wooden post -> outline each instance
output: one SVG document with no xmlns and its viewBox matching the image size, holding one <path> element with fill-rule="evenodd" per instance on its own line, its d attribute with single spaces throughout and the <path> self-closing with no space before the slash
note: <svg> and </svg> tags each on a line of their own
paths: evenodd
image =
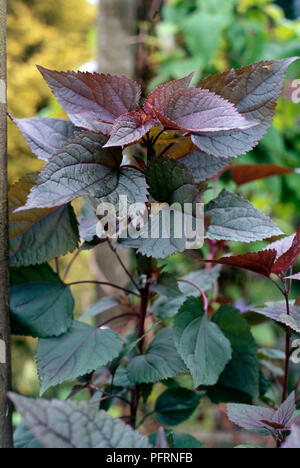
<svg viewBox="0 0 300 468">
<path fill-rule="evenodd" d="M 136 0 L 100 0 L 99 5 L 98 30 L 98 57 L 99 71 L 105 73 L 109 73 L 117 75 L 125 75 L 133 78 L 135 74 L 136 50 L 136 45 L 134 39 L 137 28 L 137 4 Z"/>
<path fill-rule="evenodd" d="M 0 448 L 12 448 L 12 430 L 11 411 L 9 402 L 7 398 L 7 393 L 10 389 L 11 377 L 10 344 L 9 309 L 9 289 L 8 258 L 8 213 L 7 194 L 8 190 L 7 177 L 7 100 L 6 53 L 6 11 L 7 9 L 6 0 L 0 0 Z"/>
</svg>

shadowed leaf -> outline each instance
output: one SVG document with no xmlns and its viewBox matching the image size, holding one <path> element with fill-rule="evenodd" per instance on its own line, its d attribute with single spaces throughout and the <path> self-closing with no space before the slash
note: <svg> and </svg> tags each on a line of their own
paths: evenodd
<svg viewBox="0 0 300 468">
<path fill-rule="evenodd" d="M 11 392 L 9 396 L 24 419 L 26 424 L 43 444 L 46 448 L 151 448 L 147 438 L 141 435 L 138 431 L 134 431 L 129 425 L 126 425 L 118 419 L 114 418 L 105 412 L 92 407 L 85 402 L 36 399 L 36 400 L 23 397 Z"/>
<path fill-rule="evenodd" d="M 69 205 L 64 205 L 57 208 L 22 210 L 22 208 L 26 203 L 27 198 L 38 177 L 37 173 L 27 175 L 10 188 L 9 195 L 9 210 L 10 266 L 17 267 L 41 264 L 47 261 L 73 251 L 78 247 L 79 237 L 77 222 L 73 208 Z M 22 211 L 14 212 L 17 208 Z"/>
<path fill-rule="evenodd" d="M 55 118 L 37 117 L 24 119 L 15 119 L 14 121 L 22 133 L 33 153 L 40 159 L 47 161 L 57 150 L 61 148 L 68 139 L 68 138 L 72 136 L 76 128 L 70 121 Z"/>
</svg>

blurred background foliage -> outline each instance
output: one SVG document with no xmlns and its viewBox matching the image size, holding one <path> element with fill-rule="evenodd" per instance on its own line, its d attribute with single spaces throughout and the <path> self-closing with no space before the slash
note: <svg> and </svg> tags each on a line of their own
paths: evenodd
<svg viewBox="0 0 300 468">
<path fill-rule="evenodd" d="M 148 61 L 145 65 L 151 73 L 139 74 L 147 77 L 142 85 L 149 90 L 166 81 L 183 77 L 192 71 L 196 71 L 195 84 L 207 75 L 217 73 L 232 67 L 237 68 L 256 61 L 282 58 L 294 55 L 300 56 L 300 0 L 165 0 L 160 18 L 155 25 L 142 23 L 137 42 L 142 42 L 148 53 Z M 89 67 L 97 58 L 96 3 L 86 0 L 58 0 L 50 2 L 43 2 L 36 0 L 8 0 L 8 70 L 9 84 L 8 95 L 10 112 L 17 118 L 39 115 L 65 117 L 63 112 L 53 97 L 36 69 L 35 64 L 62 70 Z M 227 171 L 215 184 L 214 190 L 218 191 L 223 187 L 236 191 L 251 201 L 256 207 L 272 217 L 285 233 L 293 233 L 300 222 L 300 175 L 294 174 L 267 179 L 237 188 Z M 258 147 L 246 156 L 237 159 L 235 163 L 273 163 L 294 168 L 300 168 L 300 122 L 299 104 L 292 104 L 290 97 L 281 97 L 274 124 Z M 221 295 L 242 307 L 251 304 L 258 305 L 268 301 L 281 299 L 274 288 L 254 275 L 231 269 L 224 269 L 220 285 Z M 33 356 L 36 340 L 14 338 L 14 387 L 20 393 L 37 396 L 39 388 Z M 11 183 L 26 173 L 39 169 L 42 164 L 30 152 L 17 129 L 10 122 L 9 129 L 9 179 Z M 269 322 L 252 328 L 258 345 L 281 348 L 283 344 L 280 328 Z M 199 267 L 197 262 L 182 255 L 174 255 L 168 262 L 167 270 L 181 276 Z M 79 259 L 70 276 L 71 281 L 94 278 L 89 253 L 85 252 Z M 74 291 L 77 302 L 76 314 L 85 311 L 96 294 L 92 287 Z M 225 417 L 211 409 L 203 427 L 208 431 L 224 426 Z M 261 249 L 266 243 L 243 245 L 235 243 L 229 247 L 236 254 Z M 71 387 L 62 386 L 49 392 L 47 396 L 66 397 Z M 294 65 L 291 69 L 286 95 L 289 96 L 289 82 L 300 77 L 300 65 Z M 202 408 L 188 424 L 188 432 L 204 418 Z M 295 285 L 294 297 L 300 296 L 300 288 Z M 68 255 L 62 262 L 64 267 L 70 259 Z M 117 408 L 110 411 L 119 416 Z M 293 380 L 299 370 L 295 369 Z"/>
</svg>

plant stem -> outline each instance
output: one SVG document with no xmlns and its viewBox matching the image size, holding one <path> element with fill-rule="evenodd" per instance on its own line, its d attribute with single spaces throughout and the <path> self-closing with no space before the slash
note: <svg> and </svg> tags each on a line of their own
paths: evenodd
<svg viewBox="0 0 300 468">
<path fill-rule="evenodd" d="M 65 271 L 64 278 L 63 276 L 63 281 L 65 281 L 74 263 L 78 257 L 80 255 L 81 251 L 79 248 L 78 250 L 74 256 L 72 258 Z"/>
<path fill-rule="evenodd" d="M 7 7 L 6 0 L 0 0 L 0 448 L 12 448 L 13 444 L 12 439 L 12 428 L 11 407 L 6 394 L 10 390 L 11 382 L 10 332 L 9 315 L 9 284 L 8 241 L 8 199 L 7 195 L 8 191 L 7 174 L 7 86 L 6 63 L 6 17 Z"/>
<path fill-rule="evenodd" d="M 92 284 L 105 286 L 109 286 L 116 289 L 126 292 L 127 294 L 131 294 L 137 296 L 137 297 L 141 297 L 140 294 L 137 293 L 128 289 L 108 282 L 94 281 L 77 281 L 79 282 L 74 282 L 66 284 L 66 286 L 72 286 L 86 284 Z"/>
<path fill-rule="evenodd" d="M 112 317 L 101 324 L 96 328 L 100 328 L 108 324 L 113 321 L 124 317 L 130 317 L 128 316 L 136 317 L 140 316 L 136 313 L 125 313 Z"/>
<path fill-rule="evenodd" d="M 203 299 L 203 306 L 206 313 L 208 310 L 208 301 L 207 297 L 205 293 L 200 287 L 200 286 L 195 283 L 191 282 L 192 281 L 181 279 L 179 279 L 178 282 L 186 283 L 192 286 L 197 289 L 200 293 L 200 294 Z"/>
<path fill-rule="evenodd" d="M 129 271 L 123 262 L 120 256 L 117 251 L 112 245 L 110 241 L 108 239 L 108 244 L 110 248 L 115 255 L 119 262 L 121 266 L 131 281 L 138 291 L 139 291 L 139 287 L 133 276 Z"/>
<path fill-rule="evenodd" d="M 288 395 L 288 389 L 289 373 L 290 351 L 290 347 L 291 331 L 290 327 L 287 327 L 286 337 L 285 356 L 285 367 L 284 382 L 283 391 L 282 402 L 283 402 L 287 399 Z M 286 305 L 287 315 L 290 315 L 289 294 L 285 287 L 285 295 Z"/>
</svg>

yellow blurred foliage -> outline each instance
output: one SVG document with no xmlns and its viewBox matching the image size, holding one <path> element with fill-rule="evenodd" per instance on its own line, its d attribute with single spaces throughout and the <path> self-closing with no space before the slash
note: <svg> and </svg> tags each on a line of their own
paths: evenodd
<svg viewBox="0 0 300 468">
<path fill-rule="evenodd" d="M 36 68 L 36 63 L 47 67 L 61 70 L 76 69 L 89 60 L 93 59 L 93 52 L 88 46 L 88 35 L 93 26 L 96 14 L 95 7 L 85 0 L 59 0 L 51 1 L 29 0 L 9 0 L 8 5 L 7 45 L 8 53 L 8 105 L 10 113 L 17 118 L 31 117 L 47 106 L 51 93 Z M 31 153 L 17 128 L 9 122 L 9 178 L 10 184 L 27 172 L 38 170 L 42 164 Z"/>
</svg>

